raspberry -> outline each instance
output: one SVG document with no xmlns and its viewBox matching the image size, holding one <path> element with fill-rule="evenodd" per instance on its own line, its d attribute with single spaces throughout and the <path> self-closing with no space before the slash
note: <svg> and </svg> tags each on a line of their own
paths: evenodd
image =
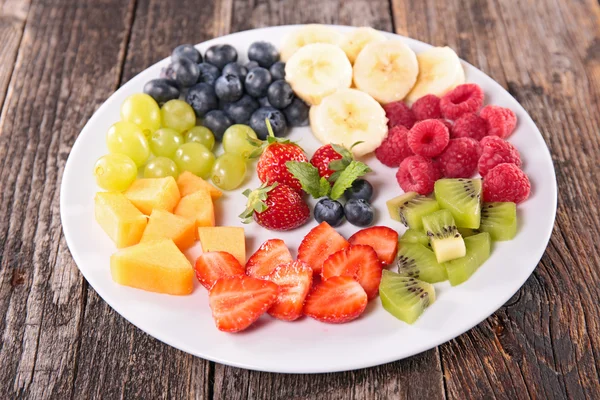
<svg viewBox="0 0 600 400">
<path fill-rule="evenodd" d="M 481 176 L 485 176 L 488 172 L 498 164 L 507 163 L 514 164 L 518 167 L 522 166 L 519 152 L 512 144 L 496 136 L 487 136 L 480 143 L 482 151 L 478 163 L 478 170 Z"/>
<path fill-rule="evenodd" d="M 412 111 L 417 121 L 429 119 L 438 119 L 442 117 L 440 106 L 440 98 L 433 94 L 429 94 L 418 99 L 412 106 Z"/>
<path fill-rule="evenodd" d="M 416 155 L 414 156 L 409 156 L 402 161 L 396 174 L 396 178 L 401 188 L 406 192 L 413 191 L 423 195 L 428 195 L 433 191 L 435 181 L 440 178 L 440 173 L 432 161 L 421 156 Z"/>
<path fill-rule="evenodd" d="M 484 96 L 483 90 L 477 84 L 463 84 L 458 86 L 442 97 L 440 104 L 441 110 L 444 117 L 454 121 L 464 114 L 471 112 L 476 112 L 482 107 Z"/>
<path fill-rule="evenodd" d="M 447 127 L 439 120 L 432 119 L 430 120 L 421 121 L 415 124 L 408 134 L 408 143 L 410 148 L 415 154 L 427 157 L 434 157 L 442 153 L 449 141 L 449 132 Z"/>
<path fill-rule="evenodd" d="M 407 138 L 409 130 L 401 125 L 397 125 L 389 130 L 386 138 L 382 143 L 375 151 L 376 158 L 385 165 L 391 167 L 398 167 L 405 158 L 414 154 L 408 145 Z"/>
<path fill-rule="evenodd" d="M 484 178 L 482 188 L 484 201 L 489 202 L 510 202 L 519 203 L 525 200 L 529 197 L 531 186 L 529 179 L 525 173 L 514 164 L 503 163 L 492 168 Z"/>
<path fill-rule="evenodd" d="M 474 113 L 466 113 L 456 120 L 451 130 L 451 137 L 456 138 L 467 137 L 472 138 L 478 141 L 480 140 L 488 134 L 488 122 L 484 119 Z"/>
<path fill-rule="evenodd" d="M 393 128 L 394 126 L 401 125 L 409 129 L 415 124 L 415 117 L 413 113 L 410 109 L 405 103 L 401 101 L 390 103 L 383 106 L 386 113 L 386 117 L 388 118 L 388 127 Z"/>
<path fill-rule="evenodd" d="M 488 105 L 481 110 L 480 116 L 488 122 L 489 128 L 488 134 L 497 136 L 505 140 L 514 131 L 517 121 L 515 113 L 511 110 L 507 108 L 492 105 Z"/>
<path fill-rule="evenodd" d="M 453 126 L 453 125 L 452 121 L 447 120 L 443 118 L 439 118 L 441 119 L 436 119 L 441 122 L 448 128 L 448 129 L 450 133 Z"/>
<path fill-rule="evenodd" d="M 471 138 L 458 138 L 450 140 L 448 145 L 442 154 L 435 160 L 444 177 L 449 178 L 469 178 L 476 172 L 480 151 L 478 142 Z"/>
</svg>

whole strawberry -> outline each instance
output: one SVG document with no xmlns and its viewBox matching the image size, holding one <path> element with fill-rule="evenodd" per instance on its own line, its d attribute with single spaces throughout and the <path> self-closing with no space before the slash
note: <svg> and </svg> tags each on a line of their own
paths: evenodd
<svg viewBox="0 0 600 400">
<path fill-rule="evenodd" d="M 342 159 L 342 155 L 333 148 L 331 144 L 328 144 L 323 146 L 316 150 L 309 162 L 319 170 L 319 175 L 328 179 L 335 171 L 329 168 L 329 163 L 332 161 Z"/>
<path fill-rule="evenodd" d="M 259 225 L 270 230 L 285 231 L 297 228 L 307 222 L 310 217 L 310 210 L 308 206 L 304 201 L 298 191 L 287 185 L 279 183 L 275 183 L 269 187 L 265 183 L 259 188 L 253 191 L 247 189 L 243 194 L 248 197 L 247 208 L 240 216 L 244 223 L 249 223 L 252 217 Z"/>
</svg>

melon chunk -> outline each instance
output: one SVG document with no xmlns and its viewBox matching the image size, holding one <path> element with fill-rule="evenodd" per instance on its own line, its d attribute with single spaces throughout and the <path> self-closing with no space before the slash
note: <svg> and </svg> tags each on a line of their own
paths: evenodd
<svg viewBox="0 0 600 400">
<path fill-rule="evenodd" d="M 177 295 L 187 295 L 193 291 L 194 272 L 190 262 L 170 239 L 162 239 L 138 244 L 119 251 L 111 256 L 110 264 L 112 277 L 115 282 L 124 285 L 153 292 Z"/>
<path fill-rule="evenodd" d="M 203 179 L 199 177 L 188 171 L 184 171 L 184 172 L 180 174 L 177 180 L 177 184 L 179 188 L 180 193 L 182 197 L 193 193 L 201 189 L 205 189 L 209 191 L 211 196 L 213 200 L 217 199 L 221 197 L 223 193 L 218 189 Z"/>
<path fill-rule="evenodd" d="M 172 239 L 177 246 L 182 251 L 192 246 L 196 239 L 195 221 L 179 216 L 163 210 L 155 209 L 150 215 L 147 227 L 144 231 L 140 242 L 146 242 L 159 239 Z"/>
<path fill-rule="evenodd" d="M 147 215 L 150 215 L 153 209 L 159 209 L 171 212 L 180 200 L 180 193 L 176 182 L 173 177 L 169 176 L 164 178 L 160 178 L 138 179 L 125 191 L 124 195 L 142 212 Z"/>
<path fill-rule="evenodd" d="M 196 227 L 213 226 L 215 225 L 215 219 L 213 203 L 209 191 L 206 189 L 201 189 L 182 198 L 175 208 L 174 213 L 175 214 L 189 219 L 195 221 Z"/>
<path fill-rule="evenodd" d="M 246 253 L 244 228 L 240 227 L 198 227 L 198 235 L 202 248 L 203 252 L 223 251 L 231 254 L 244 266 L 246 262 Z"/>
<path fill-rule="evenodd" d="M 95 198 L 95 219 L 102 228 L 114 242 L 118 248 L 130 246 L 138 243 L 147 225 L 147 217 L 143 214 L 120 192 L 97 192 Z"/>
</svg>

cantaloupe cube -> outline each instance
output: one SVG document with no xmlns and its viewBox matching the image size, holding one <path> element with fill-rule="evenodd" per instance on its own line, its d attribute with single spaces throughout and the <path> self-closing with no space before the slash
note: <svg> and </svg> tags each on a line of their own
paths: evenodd
<svg viewBox="0 0 600 400">
<path fill-rule="evenodd" d="M 138 244 L 119 251 L 111 256 L 110 264 L 112 277 L 114 281 L 120 284 L 153 292 L 177 295 L 184 295 L 192 293 L 194 274 L 193 269 L 189 261 L 170 239 L 162 239 Z"/>
<path fill-rule="evenodd" d="M 196 227 L 210 226 L 214 226 L 215 224 L 214 206 L 209 191 L 206 189 L 201 189 L 182 198 L 175 208 L 174 213 L 175 214 L 195 221 Z"/>
<path fill-rule="evenodd" d="M 140 242 L 146 242 L 159 239 L 172 239 L 177 246 L 182 251 L 192 246 L 196 239 L 196 234 L 195 221 L 171 213 L 163 210 L 154 209 L 149 218 L 147 227 L 144 231 Z"/>
<path fill-rule="evenodd" d="M 150 215 L 153 209 L 159 209 L 171 212 L 177 204 L 181 198 L 177 184 L 173 177 L 170 176 L 163 178 L 137 179 L 123 194 L 142 212 L 147 215 Z"/>
<path fill-rule="evenodd" d="M 180 174 L 177 180 L 177 184 L 181 195 L 183 197 L 193 193 L 203 188 L 208 190 L 213 200 L 217 199 L 221 197 L 223 193 L 218 189 L 203 179 L 199 177 L 188 171 L 184 171 L 184 172 Z"/>
<path fill-rule="evenodd" d="M 147 217 L 143 214 L 120 192 L 97 192 L 95 198 L 95 217 L 97 222 L 115 243 L 118 249 L 136 244 L 140 241 L 147 224 Z"/>
<path fill-rule="evenodd" d="M 198 230 L 198 236 L 202 246 L 203 252 L 222 251 L 230 253 L 244 266 L 246 262 L 246 253 L 244 228 L 238 227 L 200 227 Z"/>
</svg>

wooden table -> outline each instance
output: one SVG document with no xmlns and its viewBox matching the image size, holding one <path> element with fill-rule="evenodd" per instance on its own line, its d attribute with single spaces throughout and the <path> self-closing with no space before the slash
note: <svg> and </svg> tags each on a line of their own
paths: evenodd
<svg viewBox="0 0 600 400">
<path fill-rule="evenodd" d="M 227 0 L 199 1 L 129 0 L 0 0 L 0 333 L 0 398 L 213 398 L 325 398 L 338 399 L 361 398 L 542 398 L 600 398 L 600 240 L 594 234 L 600 230 L 600 6 L 596 0 L 391 0 L 311 0 L 305 1 Z M 531 278 L 507 304 L 471 331 L 437 348 L 405 360 L 365 370 L 321 375 L 286 375 L 252 372 L 209 362 L 178 351 L 146 335 L 114 312 L 83 279 L 71 257 L 62 234 L 59 212 L 59 189 L 65 163 L 77 135 L 96 109 L 122 84 L 164 56 L 177 44 L 202 41 L 232 32 L 263 26 L 312 22 L 368 26 L 405 35 L 436 45 L 448 45 L 504 86 L 526 109 L 538 125 L 552 153 L 560 191 L 556 224 L 548 249 Z"/>
</svg>

